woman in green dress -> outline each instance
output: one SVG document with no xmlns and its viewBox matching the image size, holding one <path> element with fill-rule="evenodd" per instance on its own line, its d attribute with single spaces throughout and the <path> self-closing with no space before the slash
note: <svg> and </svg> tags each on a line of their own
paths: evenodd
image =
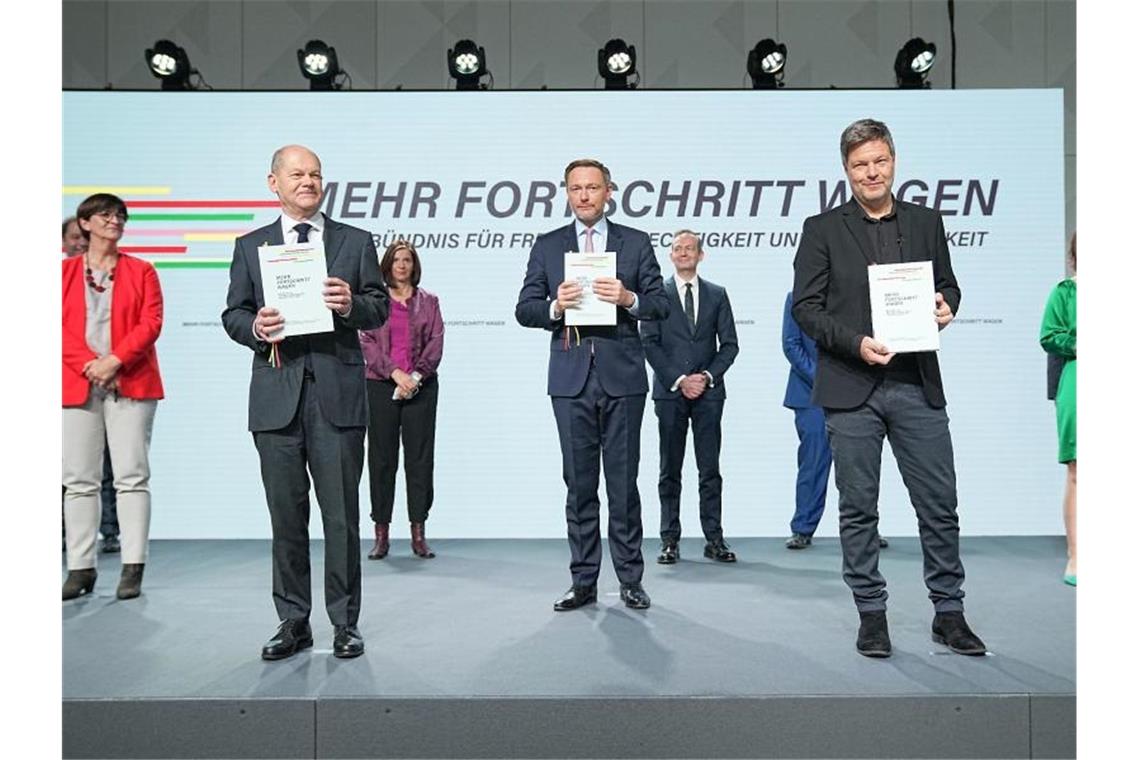
<svg viewBox="0 0 1140 760">
<path fill-rule="evenodd" d="M 1068 467 L 1063 506 L 1068 552 L 1068 561 L 1063 577 L 1065 583 L 1075 586 L 1077 567 L 1076 524 L 1076 414 L 1077 410 L 1076 383 L 1077 370 L 1076 351 L 1076 234 L 1074 233 L 1069 243 L 1068 262 L 1072 275 L 1055 286 L 1047 301 L 1041 325 L 1040 342 L 1046 352 L 1062 357 L 1065 361 L 1061 374 L 1055 401 L 1059 448 L 1058 460 Z"/>
</svg>

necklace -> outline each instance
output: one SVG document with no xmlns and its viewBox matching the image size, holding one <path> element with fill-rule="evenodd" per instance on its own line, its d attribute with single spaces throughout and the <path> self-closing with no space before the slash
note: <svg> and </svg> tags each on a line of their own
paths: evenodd
<svg viewBox="0 0 1140 760">
<path fill-rule="evenodd" d="M 97 293 L 102 293 L 107 290 L 107 286 L 95 283 L 92 270 L 90 267 L 87 257 L 84 257 L 85 267 L 85 279 L 88 286 Z M 115 266 L 112 266 L 108 273 L 107 279 L 109 283 L 114 281 L 114 276 Z"/>
</svg>

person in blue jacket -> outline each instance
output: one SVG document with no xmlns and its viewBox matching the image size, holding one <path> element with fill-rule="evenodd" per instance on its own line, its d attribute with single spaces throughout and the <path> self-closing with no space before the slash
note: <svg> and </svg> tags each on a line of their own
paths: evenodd
<svg viewBox="0 0 1140 760">
<path fill-rule="evenodd" d="M 789 375 L 783 405 L 794 411 L 796 431 L 800 442 L 797 455 L 796 507 L 790 526 L 792 535 L 784 544 L 788 549 L 797 550 L 809 547 L 824 510 L 832 457 L 826 431 L 823 408 L 810 404 L 818 354 L 815 341 L 803 332 L 791 314 L 792 295 L 789 291 L 784 304 L 782 327 L 782 345 L 784 354 L 790 365 Z M 887 548 L 888 542 L 880 536 L 879 541 L 880 548 Z"/>
</svg>

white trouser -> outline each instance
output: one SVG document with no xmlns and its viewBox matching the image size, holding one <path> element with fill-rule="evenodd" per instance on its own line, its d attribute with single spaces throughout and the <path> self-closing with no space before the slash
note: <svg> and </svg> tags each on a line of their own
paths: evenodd
<svg viewBox="0 0 1140 760">
<path fill-rule="evenodd" d="M 63 484 L 66 488 L 64 512 L 66 529 L 68 570 L 95 568 L 96 561 L 96 538 L 100 522 L 100 486 L 103 472 L 104 434 L 109 447 L 117 501 L 123 564 L 146 563 L 151 506 L 148 453 L 157 400 L 137 400 L 120 397 L 93 389 L 84 406 L 63 408 Z"/>
</svg>

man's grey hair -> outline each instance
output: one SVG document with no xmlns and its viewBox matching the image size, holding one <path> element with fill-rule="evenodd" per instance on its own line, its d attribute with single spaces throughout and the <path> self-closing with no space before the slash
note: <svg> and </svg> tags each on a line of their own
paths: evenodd
<svg viewBox="0 0 1140 760">
<path fill-rule="evenodd" d="M 845 128 L 841 136 L 840 145 L 842 162 L 845 167 L 848 155 L 851 151 L 864 143 L 875 140 L 883 140 L 887 145 L 893 158 L 895 154 L 895 148 L 890 131 L 885 123 L 868 118 L 855 121 Z"/>
<path fill-rule="evenodd" d="M 302 149 L 316 156 L 314 152 L 305 146 L 296 144 L 289 144 L 281 147 L 274 151 L 271 160 L 270 173 L 275 174 L 281 167 L 285 153 L 294 149 Z"/>
<path fill-rule="evenodd" d="M 685 228 L 678 230 L 673 234 L 673 242 L 676 243 L 677 238 L 683 235 L 688 235 L 693 237 L 696 241 L 698 253 L 703 253 L 703 244 L 699 235 L 692 230 Z"/>
</svg>

